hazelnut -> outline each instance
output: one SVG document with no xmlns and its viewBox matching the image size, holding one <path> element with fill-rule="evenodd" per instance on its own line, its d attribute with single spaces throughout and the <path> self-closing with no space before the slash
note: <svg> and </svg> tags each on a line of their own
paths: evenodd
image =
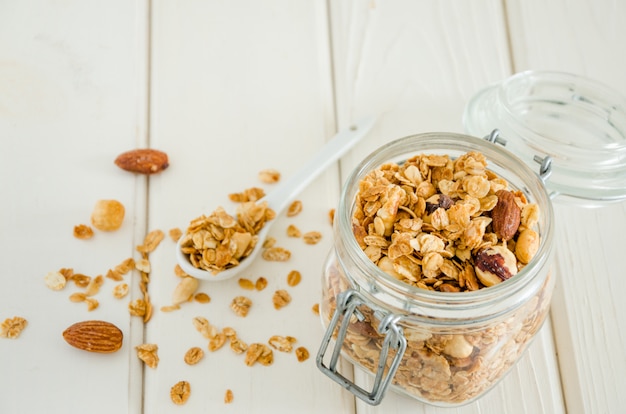
<svg viewBox="0 0 626 414">
<path fill-rule="evenodd" d="M 125 209 L 122 203 L 116 200 L 98 200 L 91 215 L 91 221 L 93 226 L 99 230 L 106 231 L 111 231 L 116 230 L 121 227 L 125 213 Z"/>
<path fill-rule="evenodd" d="M 517 273 L 517 260 L 514 253 L 505 246 L 497 245 L 479 251 L 475 258 L 475 270 L 477 278 L 486 286 L 492 286 L 510 278 Z"/>
</svg>

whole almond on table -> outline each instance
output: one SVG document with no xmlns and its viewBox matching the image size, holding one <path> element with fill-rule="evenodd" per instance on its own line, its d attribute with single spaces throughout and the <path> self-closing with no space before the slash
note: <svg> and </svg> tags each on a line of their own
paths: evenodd
<svg viewBox="0 0 626 414">
<path fill-rule="evenodd" d="M 122 153 L 116 158 L 115 163 L 118 167 L 130 172 L 148 175 L 158 173 L 166 169 L 169 165 L 168 157 L 167 154 L 161 151 L 153 149 L 135 149 Z"/>
<path fill-rule="evenodd" d="M 197 290 L 199 285 L 199 281 L 195 278 L 190 276 L 185 276 L 178 284 L 175 289 L 172 295 L 172 305 L 179 305 L 185 302 L 190 300 Z"/>
<path fill-rule="evenodd" d="M 121 348 L 123 340 L 123 333 L 119 328 L 110 322 L 95 320 L 91 320 L 76 323 L 67 328 L 63 333 L 63 337 L 67 343 L 76 348 L 90 352 L 105 353 L 111 353 L 115 352 Z"/>
</svg>

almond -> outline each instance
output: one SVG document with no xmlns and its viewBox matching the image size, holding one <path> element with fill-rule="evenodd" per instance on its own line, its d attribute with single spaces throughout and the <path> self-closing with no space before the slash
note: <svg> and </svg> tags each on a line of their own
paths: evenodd
<svg viewBox="0 0 626 414">
<path fill-rule="evenodd" d="M 118 327 L 111 323 L 105 321 L 91 320 L 76 323 L 67 328 L 63 333 L 64 338 L 68 344 L 79 349 L 91 352 L 106 353 L 111 353 L 115 352 L 121 348 L 123 339 L 123 333 Z"/>
<path fill-rule="evenodd" d="M 515 197 L 512 192 L 505 190 L 499 190 L 496 194 L 498 201 L 492 211 L 492 223 L 494 231 L 498 237 L 504 240 L 510 240 L 516 233 L 520 224 L 521 214 L 521 210 L 515 201 Z"/>
<path fill-rule="evenodd" d="M 158 173 L 164 170 L 169 166 L 167 154 L 161 151 L 153 149 L 135 149 L 122 153 L 116 158 L 115 163 L 118 167 L 131 172 L 148 175 Z"/>
<path fill-rule="evenodd" d="M 185 276 L 179 283 L 176 287 L 172 295 L 172 305 L 179 305 L 185 302 L 190 300 L 192 296 L 197 290 L 199 285 L 199 281 L 195 278 L 190 276 Z"/>
</svg>

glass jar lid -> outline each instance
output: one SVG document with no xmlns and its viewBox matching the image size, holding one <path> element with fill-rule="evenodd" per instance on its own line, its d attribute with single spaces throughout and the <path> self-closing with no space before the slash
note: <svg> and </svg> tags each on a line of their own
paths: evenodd
<svg viewBox="0 0 626 414">
<path fill-rule="evenodd" d="M 550 156 L 552 172 L 545 185 L 558 199 L 590 205 L 626 199 L 626 97 L 598 82 L 567 73 L 555 72 L 527 71 L 519 73 L 499 83 L 490 86 L 477 93 L 470 101 L 465 110 L 464 121 L 465 129 L 471 136 L 485 136 L 497 129 L 506 142 L 506 148 L 529 164 L 536 165 L 535 161 Z"/>
</svg>

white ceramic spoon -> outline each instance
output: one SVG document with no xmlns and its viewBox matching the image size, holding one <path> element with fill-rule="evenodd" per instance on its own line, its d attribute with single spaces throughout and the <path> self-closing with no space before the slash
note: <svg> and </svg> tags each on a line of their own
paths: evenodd
<svg viewBox="0 0 626 414">
<path fill-rule="evenodd" d="M 277 217 L 293 199 L 314 179 L 331 164 L 337 160 L 369 132 L 377 119 L 373 117 L 361 120 L 346 130 L 340 132 L 336 135 L 300 170 L 288 179 L 276 186 L 274 190 L 259 201 L 266 201 L 270 209 L 275 210 Z M 176 254 L 178 263 L 187 274 L 200 279 L 212 281 L 219 281 L 229 279 L 240 273 L 250 265 L 258 254 L 274 220 L 267 222 L 258 234 L 259 238 L 254 250 L 246 257 L 242 259 L 238 265 L 214 274 L 209 271 L 197 268 L 190 263 L 189 256 L 181 251 L 180 240 L 177 246 Z"/>
</svg>

